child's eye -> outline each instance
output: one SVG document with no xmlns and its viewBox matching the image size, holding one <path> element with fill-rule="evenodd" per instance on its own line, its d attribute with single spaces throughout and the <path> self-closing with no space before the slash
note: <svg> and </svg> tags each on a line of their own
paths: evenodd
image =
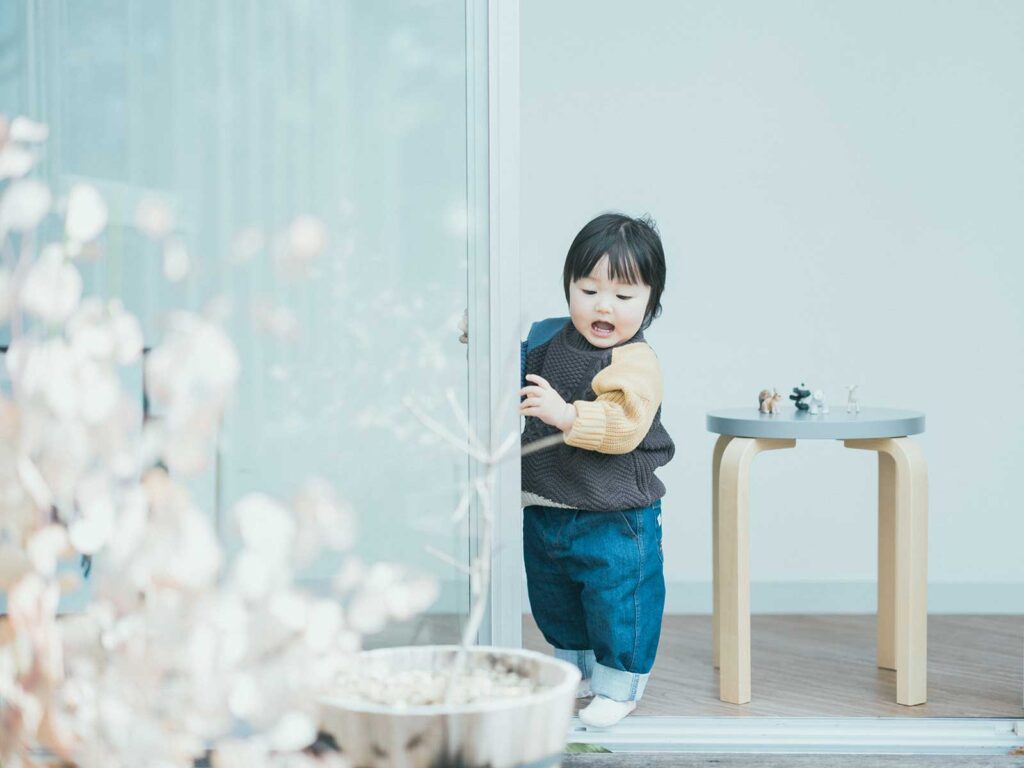
<svg viewBox="0 0 1024 768">
<path fill-rule="evenodd" d="M 582 289 L 584 294 L 589 295 L 595 295 L 597 291 L 591 290 Z"/>
<path fill-rule="evenodd" d="M 628 300 L 634 297 L 631 296 L 623 295 L 617 295 L 617 298 L 621 300 Z"/>
</svg>

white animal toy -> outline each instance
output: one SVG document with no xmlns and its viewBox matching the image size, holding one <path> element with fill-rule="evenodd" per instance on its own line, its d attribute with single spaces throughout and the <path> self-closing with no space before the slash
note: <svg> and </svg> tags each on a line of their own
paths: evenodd
<svg viewBox="0 0 1024 768">
<path fill-rule="evenodd" d="M 826 414 L 830 412 L 822 390 L 818 389 L 813 392 L 809 409 L 809 414 Z"/>
<path fill-rule="evenodd" d="M 860 410 L 860 406 L 856 391 L 859 385 L 856 384 L 852 385 L 847 385 L 848 395 L 846 409 L 847 414 L 852 412 L 859 414 Z"/>
</svg>

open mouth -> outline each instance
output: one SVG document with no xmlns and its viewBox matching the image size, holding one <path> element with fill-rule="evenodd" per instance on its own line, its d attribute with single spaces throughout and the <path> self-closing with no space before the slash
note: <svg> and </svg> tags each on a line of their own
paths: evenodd
<svg viewBox="0 0 1024 768">
<path fill-rule="evenodd" d="M 603 321 L 596 321 L 591 324 L 591 329 L 596 336 L 603 337 L 609 337 L 614 331 L 614 325 Z"/>
</svg>

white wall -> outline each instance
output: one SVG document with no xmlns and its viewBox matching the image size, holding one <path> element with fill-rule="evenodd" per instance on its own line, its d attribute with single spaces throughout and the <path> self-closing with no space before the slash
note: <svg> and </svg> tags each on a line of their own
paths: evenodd
<svg viewBox="0 0 1024 768">
<path fill-rule="evenodd" d="M 927 432 L 920 437 L 930 472 L 930 608 L 934 611 L 1024 611 L 1024 439 L 1024 265 L 1024 2 L 686 2 L 647 0 L 643 2 L 522 0 L 522 244 L 524 321 L 566 312 L 559 274 L 573 234 L 592 216 L 607 209 L 652 213 L 660 226 L 670 264 L 664 316 L 647 333 L 663 364 L 667 385 L 663 419 L 677 443 L 677 458 L 659 473 L 667 485 L 665 528 L 669 610 L 706 610 L 710 605 L 710 456 L 714 437 L 704 430 L 704 413 L 711 408 L 751 404 L 765 385 L 787 390 L 803 380 L 840 402 L 846 384 L 858 382 L 864 404 L 917 408 L 927 413 Z M 756 459 L 751 490 L 753 610 L 873 610 L 876 526 L 874 454 L 845 450 L 839 443 L 809 441 Z"/>
</svg>

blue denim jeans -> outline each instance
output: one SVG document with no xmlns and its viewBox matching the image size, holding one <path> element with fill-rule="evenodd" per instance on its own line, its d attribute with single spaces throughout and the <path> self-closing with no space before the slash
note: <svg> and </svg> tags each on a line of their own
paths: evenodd
<svg viewBox="0 0 1024 768">
<path fill-rule="evenodd" d="M 545 639 L 555 647 L 555 655 L 579 666 L 584 678 L 590 678 L 593 692 L 622 702 L 641 699 L 659 643 L 665 595 L 662 546 L 661 500 L 648 507 L 611 512 L 573 510 L 531 505 L 524 509 L 523 538 L 528 590 L 532 613 Z"/>
</svg>

